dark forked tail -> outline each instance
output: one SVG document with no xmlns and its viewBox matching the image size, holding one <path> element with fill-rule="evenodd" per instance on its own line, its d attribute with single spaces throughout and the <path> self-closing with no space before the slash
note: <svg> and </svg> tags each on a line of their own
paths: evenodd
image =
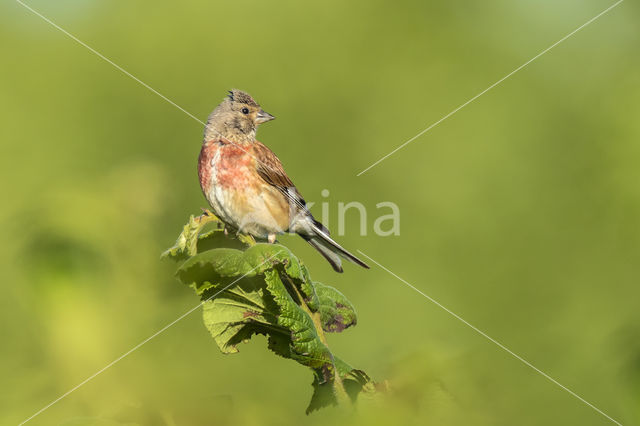
<svg viewBox="0 0 640 426">
<path fill-rule="evenodd" d="M 320 252 L 331 265 L 335 271 L 340 273 L 343 272 L 341 258 L 346 259 L 364 268 L 369 269 L 368 265 L 346 250 L 342 247 L 330 237 L 328 229 L 319 222 L 314 220 L 313 228 L 313 235 L 308 235 L 300 234 L 310 245 Z"/>
</svg>

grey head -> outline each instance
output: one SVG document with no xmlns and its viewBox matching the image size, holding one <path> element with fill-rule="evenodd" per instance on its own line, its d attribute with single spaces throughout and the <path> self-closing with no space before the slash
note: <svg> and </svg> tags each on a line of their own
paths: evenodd
<svg viewBox="0 0 640 426">
<path fill-rule="evenodd" d="M 264 111 L 256 101 L 247 93 L 236 89 L 232 89 L 222 102 L 215 108 L 213 112 L 209 115 L 205 129 L 205 141 L 221 136 L 236 142 L 254 142 L 258 125 L 274 119 L 275 117 Z"/>
</svg>

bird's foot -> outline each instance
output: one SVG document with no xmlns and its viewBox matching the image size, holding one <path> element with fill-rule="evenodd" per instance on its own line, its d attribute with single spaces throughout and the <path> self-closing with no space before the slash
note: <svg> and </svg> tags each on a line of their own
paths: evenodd
<svg viewBox="0 0 640 426">
<path fill-rule="evenodd" d="M 268 241 L 270 244 L 274 244 L 276 241 L 276 234 L 269 234 L 268 237 Z"/>
</svg>

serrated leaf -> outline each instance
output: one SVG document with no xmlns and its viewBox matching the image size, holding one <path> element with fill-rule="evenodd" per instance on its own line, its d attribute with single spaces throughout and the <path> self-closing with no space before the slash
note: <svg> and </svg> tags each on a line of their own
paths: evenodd
<svg viewBox="0 0 640 426">
<path fill-rule="evenodd" d="M 223 353 L 234 353 L 238 351 L 237 344 L 248 339 L 255 334 L 271 334 L 288 337 L 288 330 L 277 325 L 278 307 L 265 289 L 264 281 L 256 278 L 245 278 L 229 289 L 224 291 L 212 299 L 205 301 L 203 305 L 203 319 L 205 325 Z"/>
<path fill-rule="evenodd" d="M 183 283 L 192 287 L 199 296 L 205 291 L 226 282 L 225 278 L 230 278 L 247 276 L 251 277 L 261 273 L 279 261 L 278 255 L 289 250 L 284 247 L 267 244 L 258 244 L 245 251 L 228 248 L 217 248 L 200 253 L 190 258 L 178 268 L 176 275 Z"/>
<path fill-rule="evenodd" d="M 193 256 L 200 252 L 214 248 L 224 247 L 244 249 L 248 246 L 236 238 L 226 234 L 222 228 L 222 222 L 210 212 L 197 217 L 190 216 L 189 221 L 183 228 L 183 230 L 172 247 L 162 253 L 161 258 L 169 258 L 176 261 L 181 261 Z M 208 232 L 202 232 L 205 227 L 211 223 L 215 224 L 218 227 Z"/>
<path fill-rule="evenodd" d="M 171 258 L 175 260 L 182 260 L 187 258 L 196 254 L 197 250 L 197 241 L 199 237 L 199 232 L 204 225 L 202 220 L 191 215 L 187 224 L 183 228 L 183 230 L 172 247 L 162 253 L 161 257 Z"/>
<path fill-rule="evenodd" d="M 318 310 L 321 315 L 322 327 L 325 332 L 340 332 L 349 327 L 356 325 L 357 321 L 356 311 L 352 304 L 343 294 L 333 287 L 325 285 L 319 282 L 313 283 L 319 301 Z"/>
<path fill-rule="evenodd" d="M 312 369 L 314 376 L 314 392 L 307 412 L 338 402 L 342 398 L 355 400 L 359 393 L 373 388 L 373 384 L 365 373 L 352 367 L 332 354 L 324 339 L 324 332 L 338 332 L 356 324 L 356 314 L 352 304 L 335 288 L 313 281 L 307 269 L 288 248 L 281 245 L 263 243 L 247 246 L 218 229 L 201 234 L 202 224 L 192 217 L 174 246 L 166 252 L 173 259 L 187 258 L 175 274 L 181 281 L 193 288 L 203 302 L 203 319 L 206 327 L 223 353 L 234 353 L 238 351 L 237 345 L 257 334 L 268 335 L 268 348 L 279 356 L 293 360 Z"/>
<path fill-rule="evenodd" d="M 334 362 L 335 367 L 342 381 L 345 391 L 352 402 L 356 402 L 358 395 L 362 392 L 370 393 L 375 392 L 375 384 L 364 371 L 355 369 L 339 358 L 335 357 Z M 314 380 L 312 384 L 314 391 L 310 402 L 306 410 L 307 414 L 324 407 L 330 406 L 338 404 L 338 399 L 333 385 L 336 378 L 326 380 L 326 372 L 317 369 L 314 373 Z"/>
<path fill-rule="evenodd" d="M 315 369 L 328 365 L 332 365 L 332 355 L 327 347 L 321 340 L 316 331 L 313 320 L 294 300 L 291 293 L 298 295 L 297 291 L 293 289 L 289 292 L 282 281 L 278 270 L 276 268 L 265 271 L 265 280 L 269 291 L 280 309 L 277 319 L 278 325 L 290 331 L 291 343 L 291 357 L 300 363 Z M 291 279 L 289 285 L 295 285 Z"/>
</svg>

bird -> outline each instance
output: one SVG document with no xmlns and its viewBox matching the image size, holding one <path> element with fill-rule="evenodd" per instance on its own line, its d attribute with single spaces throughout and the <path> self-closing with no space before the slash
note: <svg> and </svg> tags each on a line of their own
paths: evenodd
<svg viewBox="0 0 640 426">
<path fill-rule="evenodd" d="M 341 259 L 345 259 L 369 270 L 368 265 L 342 247 L 331 237 L 328 229 L 314 218 L 301 194 L 288 176 L 279 158 L 266 146 L 256 139 L 257 128 L 260 124 L 273 120 L 274 116 L 264 111 L 254 98 L 244 91 L 233 88 L 208 117 L 205 127 L 202 147 L 198 159 L 198 178 L 204 195 L 216 216 L 228 227 L 240 235 L 248 235 L 256 239 L 275 244 L 277 235 L 286 234 L 298 234 L 322 255 L 336 272 L 343 272 Z"/>
</svg>

